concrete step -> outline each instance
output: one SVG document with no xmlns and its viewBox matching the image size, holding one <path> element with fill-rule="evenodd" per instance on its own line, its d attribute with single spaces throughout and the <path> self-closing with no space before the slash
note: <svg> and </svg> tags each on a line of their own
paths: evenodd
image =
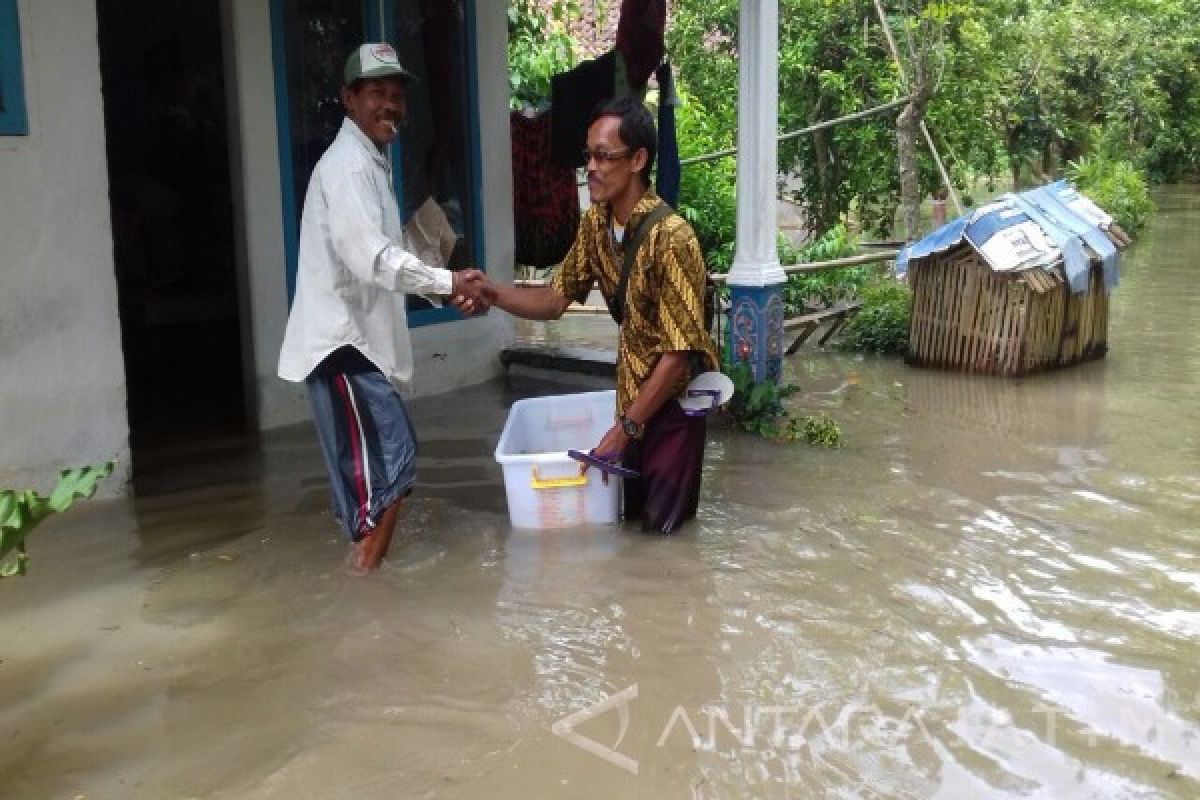
<svg viewBox="0 0 1200 800">
<path fill-rule="evenodd" d="M 562 372 L 607 378 L 616 378 L 616 350 L 576 347 L 554 347 L 523 345 L 515 345 L 502 351 L 499 357 L 507 372 L 515 367 L 529 370 L 564 373 Z"/>
</svg>

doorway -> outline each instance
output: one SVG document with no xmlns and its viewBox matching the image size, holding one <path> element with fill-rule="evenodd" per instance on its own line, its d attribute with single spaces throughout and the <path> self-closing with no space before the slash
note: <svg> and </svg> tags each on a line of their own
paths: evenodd
<svg viewBox="0 0 1200 800">
<path fill-rule="evenodd" d="M 146 449 L 246 430 L 247 423 L 234 232 L 219 0 L 167 3 L 156 0 L 98 0 L 99 42 L 116 275 L 128 391 L 129 418 L 135 473 Z"/>
</svg>

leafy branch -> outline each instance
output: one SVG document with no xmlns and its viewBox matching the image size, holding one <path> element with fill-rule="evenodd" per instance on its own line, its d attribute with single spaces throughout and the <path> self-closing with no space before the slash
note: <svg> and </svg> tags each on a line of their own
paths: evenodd
<svg viewBox="0 0 1200 800">
<path fill-rule="evenodd" d="M 841 446 L 841 432 L 836 422 L 824 415 L 799 418 L 792 417 L 783 406 L 783 399 L 799 391 L 799 386 L 778 384 L 771 381 L 755 381 L 751 367 L 744 360 L 725 369 L 734 384 L 734 394 L 729 403 L 727 412 L 733 424 L 740 429 L 774 440 L 792 442 L 803 440 L 813 445 L 834 448 Z"/>
<path fill-rule="evenodd" d="M 0 490 L 0 578 L 25 574 L 28 560 L 25 544 L 26 538 L 37 525 L 53 513 L 62 513 L 70 507 L 76 498 L 90 498 L 94 493 L 98 482 L 111 474 L 114 465 L 111 461 L 104 464 L 64 470 L 50 495 L 45 497 L 33 491 Z"/>
</svg>

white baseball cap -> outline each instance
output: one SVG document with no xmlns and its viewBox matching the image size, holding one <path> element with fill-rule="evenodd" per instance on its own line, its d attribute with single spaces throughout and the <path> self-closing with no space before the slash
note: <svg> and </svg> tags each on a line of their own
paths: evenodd
<svg viewBox="0 0 1200 800">
<path fill-rule="evenodd" d="M 351 53 L 347 59 L 344 71 L 344 85 L 349 86 L 357 80 L 395 76 L 411 79 L 413 75 L 399 63 L 397 53 L 391 45 L 385 42 L 362 44 Z"/>
</svg>

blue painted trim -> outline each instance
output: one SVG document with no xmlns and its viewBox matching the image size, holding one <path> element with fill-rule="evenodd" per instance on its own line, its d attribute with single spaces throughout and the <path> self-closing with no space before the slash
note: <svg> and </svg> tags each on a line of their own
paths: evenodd
<svg viewBox="0 0 1200 800">
<path fill-rule="evenodd" d="M 29 131 L 25 104 L 19 20 L 15 0 L 0 0 L 0 94 L 3 98 L 4 107 L 0 109 L 0 135 L 28 135 Z"/>
<path fill-rule="evenodd" d="M 478 60 L 479 44 L 476 23 L 476 0 L 466 0 L 466 28 L 465 45 L 467 52 L 467 91 L 468 103 L 466 119 L 470 138 L 470 147 L 472 182 L 471 208 L 473 220 L 473 250 L 477 267 L 486 273 L 486 242 L 484 229 L 481 130 L 480 125 L 480 100 L 478 76 Z"/>
<path fill-rule="evenodd" d="M 296 219 L 296 197 L 293 160 L 290 132 L 290 113 L 288 93 L 286 54 L 285 0 L 271 0 L 271 34 L 280 176 L 280 187 L 285 258 L 285 269 L 287 300 L 290 308 L 294 296 L 298 257 L 298 225 Z"/>
<path fill-rule="evenodd" d="M 376 0 L 363 0 L 363 29 L 366 40 L 372 42 L 385 41 L 382 31 L 391 30 L 390 23 L 392 18 L 393 2 L 389 0 L 385 3 L 384 18 L 381 23 L 378 12 L 380 3 Z"/>
<path fill-rule="evenodd" d="M 466 318 L 452 307 L 447 306 L 440 308 L 432 308 L 416 310 L 407 314 L 409 328 L 417 328 L 429 325 L 462 320 Z"/>
<path fill-rule="evenodd" d="M 745 287 L 731 284 L 727 351 L 732 364 L 744 359 L 749 362 L 755 380 L 779 381 L 782 373 L 784 309 L 782 295 L 783 283 L 764 287 Z"/>
</svg>

